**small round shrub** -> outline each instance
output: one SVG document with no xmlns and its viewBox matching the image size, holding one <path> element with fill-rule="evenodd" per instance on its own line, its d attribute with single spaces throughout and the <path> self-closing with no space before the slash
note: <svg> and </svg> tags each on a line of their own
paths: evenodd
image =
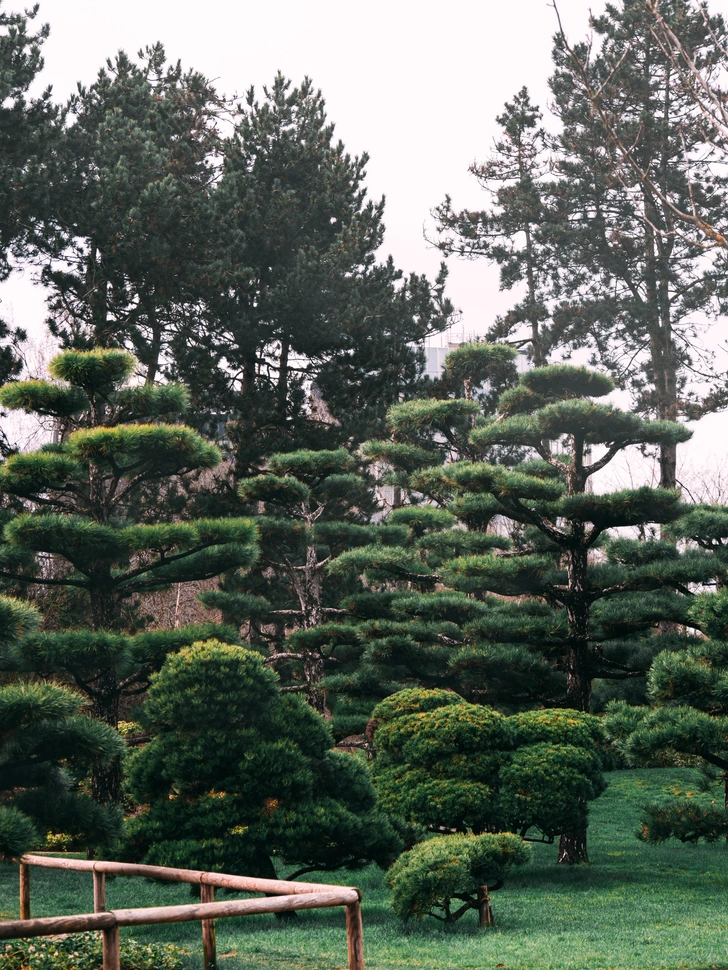
<svg viewBox="0 0 728 970">
<path fill-rule="evenodd" d="M 391 890 L 393 910 L 400 919 L 421 918 L 428 915 L 447 922 L 458 920 L 467 910 L 478 907 L 478 888 L 485 885 L 492 890 L 500 887 L 513 866 L 525 865 L 529 857 L 529 848 L 520 837 L 511 833 L 477 835 L 459 834 L 433 837 L 402 854 L 388 872 L 387 880 Z M 462 904 L 453 912 L 451 900 L 456 900 Z"/>
</svg>

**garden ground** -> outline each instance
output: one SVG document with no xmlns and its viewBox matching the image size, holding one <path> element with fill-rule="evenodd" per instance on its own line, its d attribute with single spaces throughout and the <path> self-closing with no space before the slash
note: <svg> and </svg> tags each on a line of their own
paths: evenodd
<svg viewBox="0 0 728 970">
<path fill-rule="evenodd" d="M 475 913 L 468 913 L 452 930 L 431 919 L 403 928 L 391 911 L 382 872 L 374 867 L 355 873 L 322 874 L 321 880 L 361 886 L 364 896 L 365 953 L 367 969 L 477 970 L 500 967 L 509 970 L 704 970 L 728 967 L 728 844 L 696 846 L 669 843 L 658 847 L 641 844 L 635 837 L 643 802 L 678 792 L 692 791 L 697 774 L 689 768 L 610 772 L 608 791 L 593 805 L 589 833 L 591 866 L 572 868 L 556 866 L 556 846 L 533 845 L 533 862 L 512 877 L 493 898 L 497 929 L 480 931 Z M 329 910 L 299 914 L 295 920 L 277 920 L 272 916 L 218 921 L 217 933 L 220 970 L 333 970 L 347 965 L 343 910 Z M 32 916 L 92 911 L 92 889 L 89 875 L 32 869 Z M 107 883 L 108 908 L 173 904 L 191 900 L 187 887 L 120 879 Z M 190 947 L 192 968 L 201 966 L 200 924 L 134 929 L 134 938 L 172 942 Z M 5 918 L 18 918 L 17 867 L 0 865 L 0 913 Z"/>
</svg>

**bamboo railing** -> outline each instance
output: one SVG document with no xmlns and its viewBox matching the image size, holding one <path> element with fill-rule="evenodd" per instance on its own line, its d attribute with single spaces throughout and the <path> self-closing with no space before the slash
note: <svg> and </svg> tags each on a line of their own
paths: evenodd
<svg viewBox="0 0 728 970">
<path fill-rule="evenodd" d="M 201 921 L 205 970 L 214 970 L 216 962 L 215 920 L 219 918 L 269 913 L 277 913 L 345 905 L 349 970 L 364 970 L 361 912 L 361 892 L 356 888 L 265 879 L 183 869 L 102 861 L 92 861 L 36 855 L 24 855 L 20 861 L 20 920 L 0 922 L 0 940 L 26 938 L 76 932 L 101 931 L 104 970 L 120 970 L 119 927 L 193 921 Z M 94 913 L 88 914 L 31 919 L 30 911 L 30 866 L 90 872 L 94 877 Z M 105 875 L 134 876 L 201 885 L 201 902 L 194 904 L 108 911 L 105 906 Z M 267 898 L 214 902 L 215 887 L 244 891 L 267 893 Z"/>
</svg>

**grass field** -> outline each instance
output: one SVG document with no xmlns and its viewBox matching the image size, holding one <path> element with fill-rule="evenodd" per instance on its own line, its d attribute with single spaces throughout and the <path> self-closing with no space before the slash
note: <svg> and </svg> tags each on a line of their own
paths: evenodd
<svg viewBox="0 0 728 970">
<path fill-rule="evenodd" d="M 392 915 L 381 871 L 374 868 L 353 874 L 343 872 L 320 880 L 359 885 L 364 893 L 365 956 L 368 970 L 423 968 L 432 970 L 477 970 L 500 967 L 509 970 L 627 970 L 728 968 L 728 846 L 643 845 L 634 837 L 643 803 L 674 788 L 690 789 L 694 776 L 691 769 L 656 769 L 610 773 L 608 790 L 593 806 L 589 835 L 591 863 L 588 867 L 568 868 L 555 865 L 556 846 L 535 845 L 531 864 L 515 875 L 493 899 L 497 929 L 480 931 L 475 913 L 469 914 L 451 930 L 430 919 L 405 929 Z M 218 950 L 222 970 L 286 970 L 333 970 L 347 965 L 343 910 L 302 913 L 292 922 L 277 921 L 273 916 L 218 921 Z M 92 911 L 91 878 L 83 874 L 32 870 L 32 916 Z M 170 904 L 190 901 L 188 888 L 121 879 L 108 883 L 108 908 Z M 199 923 L 134 930 L 136 938 L 168 941 L 191 947 L 191 967 L 201 967 Z M 0 865 L 0 911 L 6 917 L 17 917 L 17 867 Z"/>
</svg>

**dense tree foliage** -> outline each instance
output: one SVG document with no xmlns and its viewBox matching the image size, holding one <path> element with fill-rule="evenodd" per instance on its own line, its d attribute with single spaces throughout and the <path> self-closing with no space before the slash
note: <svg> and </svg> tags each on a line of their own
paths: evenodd
<svg viewBox="0 0 728 970">
<path fill-rule="evenodd" d="M 93 766 L 110 762 L 123 751 L 123 741 L 112 728 L 86 716 L 83 710 L 85 702 L 80 695 L 56 684 L 19 681 L 0 685 L 0 857 L 16 857 L 39 844 L 49 832 L 69 836 L 80 848 L 95 846 L 120 833 L 121 818 L 119 809 L 96 805 L 88 795 L 78 791 L 77 786 Z M 0 671 L 13 667 L 10 652 L 14 644 L 35 627 L 39 618 L 33 609 L 22 602 L 3 597 L 0 601 Z"/>
<path fill-rule="evenodd" d="M 642 839 L 657 843 L 673 837 L 685 842 L 695 842 L 702 838 L 712 842 L 728 833 L 728 595 L 721 575 L 721 588 L 715 593 L 703 593 L 694 597 L 687 615 L 688 626 L 701 632 L 702 636 L 688 636 L 682 649 L 662 652 L 655 658 L 649 673 L 647 697 L 651 706 L 632 707 L 624 703 L 611 704 L 607 711 L 607 730 L 629 764 L 641 764 L 668 754 L 697 759 L 702 769 L 702 789 L 710 791 L 722 785 L 722 805 L 707 807 L 696 800 L 675 798 L 646 807 L 642 825 Z M 695 509 L 677 523 L 677 532 L 703 545 L 724 550 L 728 534 L 728 513 L 725 508 L 708 507 Z M 718 553 L 725 568 L 725 556 Z"/>
<path fill-rule="evenodd" d="M 397 530 L 377 528 L 368 522 L 376 507 L 371 482 L 362 472 L 358 460 L 345 450 L 299 451 L 271 455 L 266 473 L 243 480 L 238 489 L 247 511 L 254 515 L 260 538 L 260 555 L 252 569 L 225 575 L 218 590 L 202 593 L 200 598 L 206 606 L 221 609 L 225 618 L 240 626 L 247 623 L 247 640 L 255 646 L 268 648 L 268 661 L 280 672 L 285 691 L 304 691 L 309 705 L 323 713 L 327 710 L 323 682 L 325 663 L 320 630 L 311 635 L 310 631 L 345 612 L 337 606 L 347 586 L 327 571 L 327 565 L 343 551 L 386 537 Z"/>
<path fill-rule="evenodd" d="M 601 727 L 597 717 L 569 710 L 533 711 L 507 717 L 489 707 L 470 704 L 452 691 L 410 689 L 396 693 L 379 704 L 373 711 L 375 758 L 373 764 L 374 779 L 383 809 L 436 832 L 509 832 L 549 842 L 566 831 L 586 827 L 588 803 L 604 791 Z"/>
<path fill-rule="evenodd" d="M 479 909 L 480 925 L 492 925 L 493 920 L 488 893 L 500 888 L 512 868 L 528 862 L 528 846 L 518 837 L 510 833 L 492 834 L 488 833 L 480 835 L 464 834 L 441 836 L 426 840 L 403 854 L 387 873 L 387 880 L 392 891 L 392 905 L 395 913 L 403 920 L 411 918 L 421 919 L 428 915 L 449 923 L 456 921 L 471 909 Z M 452 900 L 460 903 L 453 912 Z"/>
<path fill-rule="evenodd" d="M 66 351 L 52 360 L 51 373 L 57 382 L 36 380 L 6 384 L 0 391 L 3 405 L 54 418 L 59 440 L 33 452 L 10 456 L 1 473 L 0 488 L 25 506 L 4 529 L 8 548 L 41 555 L 36 569 L 2 568 L 4 578 L 26 581 L 73 596 L 65 605 L 74 616 L 61 625 L 74 628 L 40 635 L 27 644 L 18 665 L 46 671 L 64 670 L 91 699 L 96 716 L 116 727 L 122 695 L 143 690 L 150 671 L 161 664 L 166 649 L 177 649 L 195 639 L 201 631 L 148 634 L 140 642 L 118 634 L 134 631 L 137 622 L 135 604 L 141 594 L 173 584 L 214 577 L 228 569 L 250 565 L 256 557 L 256 527 L 247 519 L 181 521 L 188 498 L 184 483 L 195 470 L 214 468 L 221 459 L 218 450 L 185 425 L 162 422 L 177 419 L 185 409 L 188 397 L 180 386 L 127 386 L 135 360 L 120 350 Z M 119 799 L 119 765 L 94 774 L 94 794 L 100 802 Z"/>
<path fill-rule="evenodd" d="M 153 682 L 141 719 L 154 739 L 135 755 L 130 774 L 131 792 L 146 808 L 129 823 L 128 854 L 149 863 L 213 870 L 276 878 L 273 859 L 302 872 L 391 862 L 401 850 L 402 843 L 378 807 L 365 764 L 353 756 L 330 751 L 332 740 L 324 720 L 298 696 L 281 694 L 274 673 L 264 667 L 261 656 L 247 649 L 210 641 L 194 645 L 169 658 Z"/>
</svg>

